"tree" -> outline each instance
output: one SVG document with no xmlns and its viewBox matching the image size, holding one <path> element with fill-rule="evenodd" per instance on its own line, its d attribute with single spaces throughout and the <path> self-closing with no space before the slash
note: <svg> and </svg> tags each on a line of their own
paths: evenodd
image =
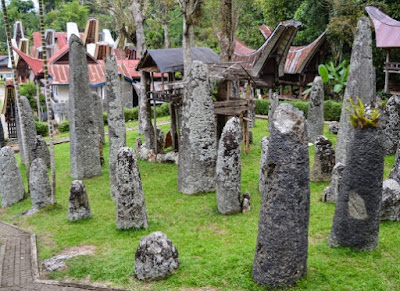
<svg viewBox="0 0 400 291">
<path fill-rule="evenodd" d="M 40 27 L 40 31 L 42 39 L 42 52 L 43 62 L 44 84 L 44 88 L 46 100 L 46 105 L 48 116 L 48 123 L 50 142 L 50 153 L 51 175 L 51 196 L 52 194 L 51 200 L 52 204 L 56 204 L 56 180 L 55 163 L 54 140 L 53 134 L 54 130 L 53 119 L 50 96 L 49 79 L 47 59 L 46 41 L 45 34 L 45 28 L 44 9 L 43 0 L 39 0 L 39 5 Z"/>
<path fill-rule="evenodd" d="M 194 25 L 198 23 L 199 20 L 202 13 L 202 8 L 203 0 L 178 0 L 180 5 L 183 18 L 183 40 L 184 62 L 184 71 L 186 76 L 192 62 L 191 49 L 194 43 Z"/>
<path fill-rule="evenodd" d="M 264 19 L 266 25 L 273 27 L 278 26 L 279 22 L 294 18 L 293 17 L 295 12 L 300 5 L 303 0 L 282 0 L 278 1 L 274 0 L 255 0 L 256 5 L 263 11 Z"/>
<path fill-rule="evenodd" d="M 77 23 L 79 29 L 84 30 L 88 16 L 89 8 L 80 4 L 79 0 L 73 0 L 75 1 L 63 3 L 59 9 L 55 10 L 51 10 L 48 14 L 45 21 L 47 27 L 49 27 L 58 31 L 65 31 L 67 22 L 73 22 Z"/>
<path fill-rule="evenodd" d="M 14 79 L 15 98 L 18 108 L 22 108 L 22 103 L 20 97 L 18 78 L 15 60 L 14 55 L 12 52 L 11 31 L 8 18 L 6 5 L 5 4 L 5 0 L 1 0 L 3 16 L 5 26 L 6 30 L 6 35 L 8 46 L 10 50 L 10 54 L 12 68 Z M 18 110 L 19 118 L 21 132 L 22 144 L 26 154 L 27 152 L 27 147 L 26 132 L 24 116 L 21 114 L 21 110 Z M 30 164 L 26 162 L 26 174 L 28 181 L 28 193 L 29 191 L 29 180 Z"/>
</svg>

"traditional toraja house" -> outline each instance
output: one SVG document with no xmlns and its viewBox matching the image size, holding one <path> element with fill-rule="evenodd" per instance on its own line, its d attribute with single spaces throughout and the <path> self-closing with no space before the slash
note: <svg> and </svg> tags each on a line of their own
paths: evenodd
<svg viewBox="0 0 400 291">
<path fill-rule="evenodd" d="M 281 95 L 283 95 L 283 89 L 285 85 L 290 85 L 290 96 L 293 92 L 293 86 L 299 86 L 299 95 L 301 96 L 304 87 L 313 80 L 318 73 L 318 66 L 322 61 L 325 54 L 326 36 L 325 32 L 310 44 L 305 46 L 290 46 L 285 59 L 284 68 L 284 73 L 280 72 L 278 80 L 271 86 L 274 87 L 279 84 L 281 84 Z M 235 55 L 250 54 L 257 52 L 248 47 L 240 40 L 236 40 Z M 261 25 L 260 30 L 266 41 L 266 43 L 276 36 L 273 34 L 276 32 L 266 25 Z"/>
<path fill-rule="evenodd" d="M 10 81 L 6 81 L 5 88 L 5 96 L 3 105 L 1 109 L 1 115 L 4 116 L 4 120 L 6 124 L 7 125 L 3 127 L 5 131 L 6 135 L 9 139 L 13 139 L 17 138 L 16 124 L 16 120 L 15 116 L 16 112 L 15 93 L 13 81 L 9 80 Z"/>
<path fill-rule="evenodd" d="M 366 10 L 372 20 L 375 29 L 376 41 L 376 46 L 385 50 L 386 52 L 386 60 L 384 68 L 385 76 L 385 86 L 384 88 L 385 92 L 393 94 L 400 94 L 400 82 L 392 82 L 390 79 L 390 74 L 400 74 L 400 62 L 396 62 L 390 61 L 390 54 L 395 50 L 400 50 L 400 22 L 393 19 L 375 7 L 371 6 L 367 6 Z"/>
<path fill-rule="evenodd" d="M 148 92 L 148 97 L 154 104 L 157 102 L 168 102 L 170 105 L 171 121 L 171 133 L 173 150 L 178 152 L 179 128 L 179 116 L 178 111 L 181 105 L 183 90 L 183 81 L 175 81 L 175 72 L 184 73 L 183 52 L 183 48 L 170 48 L 168 49 L 154 49 L 146 50 L 141 58 L 137 67 L 138 70 L 148 72 L 151 74 L 152 88 L 150 92 Z M 206 64 L 213 64 L 219 62 L 219 55 L 214 52 L 209 48 L 205 47 L 196 47 L 192 49 L 192 59 L 200 61 Z M 161 83 L 157 87 L 155 81 L 156 74 L 161 75 Z M 156 119 L 154 126 L 156 131 Z"/>
<path fill-rule="evenodd" d="M 0 80 L 11 79 L 13 77 L 11 68 L 8 67 L 9 60 L 9 56 L 0 56 Z"/>
</svg>

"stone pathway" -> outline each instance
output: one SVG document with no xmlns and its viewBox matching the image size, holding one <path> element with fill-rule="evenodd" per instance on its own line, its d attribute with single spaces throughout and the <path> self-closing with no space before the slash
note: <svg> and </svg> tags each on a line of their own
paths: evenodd
<svg viewBox="0 0 400 291">
<path fill-rule="evenodd" d="M 79 284 L 45 280 L 38 280 L 39 274 L 37 261 L 36 240 L 36 236 L 33 234 L 20 229 L 6 223 L 0 222 L 0 291 L 54 291 L 59 290 L 70 291 L 97 290 L 109 291 L 122 289 L 111 289 Z"/>
</svg>

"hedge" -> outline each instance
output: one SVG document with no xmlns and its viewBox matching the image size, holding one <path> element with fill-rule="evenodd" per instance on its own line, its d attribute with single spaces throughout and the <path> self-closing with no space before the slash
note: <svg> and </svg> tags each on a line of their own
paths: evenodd
<svg viewBox="0 0 400 291">
<path fill-rule="evenodd" d="M 35 121 L 35 125 L 38 136 L 39 135 L 44 136 L 42 137 L 48 136 L 49 131 L 48 130 L 48 124 L 45 122 L 43 122 Z"/>
<path fill-rule="evenodd" d="M 58 125 L 58 128 L 59 132 L 68 132 L 69 130 L 69 121 L 67 120 L 63 121 Z"/>
<path fill-rule="evenodd" d="M 328 101 L 324 101 L 324 117 L 326 121 L 339 121 L 340 119 L 342 103 L 330 100 L 326 100 Z M 255 113 L 257 114 L 264 115 L 268 115 L 269 100 L 261 99 L 256 100 Z M 308 110 L 308 102 L 299 100 L 292 101 L 282 101 L 279 103 L 288 103 L 292 105 L 300 110 L 304 112 L 304 113 L 307 118 Z"/>
</svg>

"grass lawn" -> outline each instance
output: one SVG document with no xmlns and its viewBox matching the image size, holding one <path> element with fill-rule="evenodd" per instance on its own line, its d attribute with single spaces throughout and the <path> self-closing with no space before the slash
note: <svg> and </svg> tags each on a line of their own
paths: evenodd
<svg viewBox="0 0 400 291">
<path fill-rule="evenodd" d="M 5 210 L 0 210 L 0 220 L 15 224 L 36 233 L 38 237 L 39 261 L 48 258 L 68 247 L 83 245 L 95 245 L 97 249 L 95 255 L 77 257 L 67 261 L 68 269 L 50 274 L 51 278 L 60 280 L 83 279 L 134 290 L 179 290 L 184 289 L 197 290 L 201 287 L 223 290 L 265 290 L 252 282 L 251 272 L 256 242 L 260 204 L 260 194 L 258 190 L 258 180 L 261 138 L 267 134 L 267 121 L 257 120 L 256 126 L 253 130 L 255 144 L 251 146 L 251 154 L 242 156 L 242 192 L 250 191 L 252 204 L 250 213 L 225 216 L 218 213 L 215 192 L 192 196 L 188 196 L 177 192 L 177 164 L 161 164 L 139 161 L 149 220 L 149 228 L 135 231 L 117 231 L 115 223 L 115 203 L 109 198 L 108 153 L 108 142 L 104 149 L 106 163 L 102 170 L 102 176 L 84 181 L 88 194 L 93 216 L 87 220 L 72 223 L 67 221 L 68 198 L 70 185 L 73 179 L 70 177 L 69 144 L 56 145 L 57 193 L 57 205 L 49 207 L 30 217 L 22 217 L 17 215 L 31 207 L 30 198 Z M 308 274 L 292 290 L 400 290 L 400 224 L 393 222 L 381 223 L 379 247 L 371 252 L 356 252 L 345 248 L 333 249 L 329 248 L 327 242 L 332 222 L 335 205 L 320 202 L 321 193 L 328 183 L 311 183 L 311 209 L 310 214 Z M 165 280 L 153 282 L 140 282 L 134 278 L 134 255 L 141 237 L 155 231 L 164 231 L 177 247 L 179 253 L 180 267 L 174 274 Z M 387 156 L 385 160 L 385 179 L 394 163 L 394 156 Z M 127 144 L 132 148 L 137 135 L 137 131 L 127 132 Z M 325 132 L 327 137 L 335 143 L 337 137 L 329 134 L 326 125 Z M 310 160 L 312 165 L 314 149 L 310 147 Z M 166 131 L 168 124 L 160 127 Z M 25 169 L 20 164 L 22 176 Z"/>
</svg>

